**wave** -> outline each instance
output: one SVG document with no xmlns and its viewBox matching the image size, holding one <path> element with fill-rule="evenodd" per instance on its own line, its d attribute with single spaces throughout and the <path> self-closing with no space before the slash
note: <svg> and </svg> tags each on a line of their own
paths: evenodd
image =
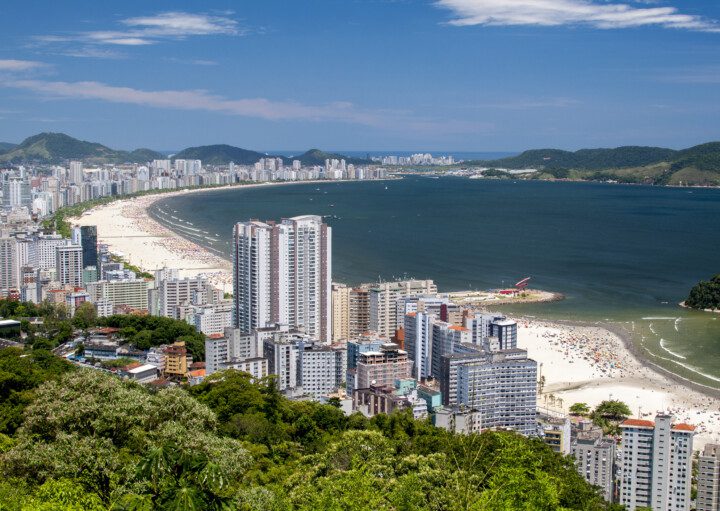
<svg viewBox="0 0 720 511">
<path fill-rule="evenodd" d="M 674 323 L 674 327 L 677 333 L 678 332 L 679 332 L 678 324 L 680 323 L 681 319 L 682 318 L 677 318 Z"/>
<path fill-rule="evenodd" d="M 648 327 L 651 332 L 655 335 L 657 335 L 656 331 L 653 328 L 652 322 Z"/>
<path fill-rule="evenodd" d="M 672 317 L 644 317 L 640 319 L 647 320 L 677 320 L 680 318 Z"/>
<path fill-rule="evenodd" d="M 665 346 L 666 340 L 662 338 L 661 338 L 659 343 L 661 348 L 668 353 L 678 358 L 685 360 L 688 358 L 675 352 L 671 350 Z"/>
</svg>

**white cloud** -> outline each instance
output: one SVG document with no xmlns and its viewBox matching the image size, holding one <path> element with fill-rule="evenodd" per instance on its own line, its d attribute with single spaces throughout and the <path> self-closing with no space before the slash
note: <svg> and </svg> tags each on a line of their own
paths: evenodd
<svg viewBox="0 0 720 511">
<path fill-rule="evenodd" d="M 65 45 L 79 43 L 90 45 L 141 46 L 154 44 L 168 40 L 179 40 L 194 36 L 204 36 L 221 35 L 232 36 L 241 35 L 245 33 L 239 26 L 238 22 L 227 15 L 215 15 L 180 12 L 165 12 L 153 16 L 137 17 L 120 20 L 120 29 L 79 32 L 61 35 L 51 35 L 35 36 L 34 41 L 40 45 Z M 64 54 L 70 54 L 69 50 L 64 50 Z"/>
<path fill-rule="evenodd" d="M 83 99 L 179 110 L 204 111 L 268 120 L 298 120 L 322 122 L 338 122 L 368 126 L 385 130 L 439 133 L 477 133 L 492 128 L 485 123 L 458 121 L 443 121 L 420 118 L 406 112 L 381 110 L 363 110 L 348 102 L 334 102 L 322 105 L 308 105 L 291 101 L 277 101 L 261 98 L 230 99 L 201 90 L 168 90 L 150 91 L 127 87 L 120 87 L 93 81 L 73 82 L 33 80 L 0 80 L 0 86 L 23 89 L 38 93 L 49 99 Z"/>
<path fill-rule="evenodd" d="M 160 37 L 184 37 L 192 35 L 237 35 L 239 31 L 237 22 L 226 16 L 215 16 L 204 14 L 196 14 L 180 12 L 166 12 L 154 16 L 129 18 L 122 21 L 126 26 L 137 27 L 145 34 Z"/>
<path fill-rule="evenodd" d="M 459 26 L 481 25 L 494 26 L 511 26 L 534 25 L 541 26 L 586 25 L 602 29 L 610 29 L 649 26 L 712 32 L 720 32 L 720 23 L 700 16 L 680 13 L 677 8 L 669 6 L 647 7 L 638 7 L 621 3 L 612 3 L 587 0 L 437 0 L 437 5 L 450 10 L 455 17 L 449 23 Z"/>
<path fill-rule="evenodd" d="M 43 63 L 35 61 L 17 60 L 11 60 L 0 60 L 0 71 L 12 71 L 16 72 L 21 71 L 26 71 L 40 68 L 46 66 Z"/>
</svg>

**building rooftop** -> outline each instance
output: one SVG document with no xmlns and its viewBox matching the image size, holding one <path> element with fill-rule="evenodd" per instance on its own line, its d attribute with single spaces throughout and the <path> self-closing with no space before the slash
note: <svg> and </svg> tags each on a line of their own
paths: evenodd
<svg viewBox="0 0 720 511">
<path fill-rule="evenodd" d="M 619 425 L 622 427 L 639 427 L 654 428 L 655 425 L 653 421 L 648 420 L 634 419 L 626 419 Z"/>
</svg>

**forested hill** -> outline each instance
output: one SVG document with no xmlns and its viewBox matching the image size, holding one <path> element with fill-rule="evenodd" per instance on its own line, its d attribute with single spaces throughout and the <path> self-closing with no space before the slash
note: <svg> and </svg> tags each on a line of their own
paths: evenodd
<svg viewBox="0 0 720 511">
<path fill-rule="evenodd" d="M 708 281 L 702 281 L 695 285 L 691 290 L 688 297 L 684 302 L 686 306 L 696 309 L 705 310 L 720 310 L 720 274 L 718 274 Z"/>
<path fill-rule="evenodd" d="M 98 143 L 88 142 L 74 138 L 62 133 L 52 133 L 48 132 L 32 136 L 26 139 L 18 145 L 8 148 L 4 152 L 0 152 L 0 162 L 17 163 L 37 162 L 42 163 L 60 163 L 70 160 L 81 160 L 91 163 L 143 163 L 155 159 L 163 158 L 163 154 L 147 149 L 137 149 L 133 151 L 115 150 Z"/>
<path fill-rule="evenodd" d="M 543 179 L 564 178 L 586 180 L 614 180 L 622 182 L 664 185 L 685 185 L 716 186 L 720 185 L 720 142 L 712 142 L 681 150 L 656 147 L 629 146 L 607 149 L 582 149 L 574 152 L 555 149 L 528 150 L 516 156 L 493 160 L 465 162 L 465 166 L 480 165 L 494 169 L 533 169 L 541 171 L 530 177 Z"/>
</svg>

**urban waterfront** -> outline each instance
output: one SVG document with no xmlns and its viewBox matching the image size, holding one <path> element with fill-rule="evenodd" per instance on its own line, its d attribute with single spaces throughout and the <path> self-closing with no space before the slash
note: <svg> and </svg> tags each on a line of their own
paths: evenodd
<svg viewBox="0 0 720 511">
<path fill-rule="evenodd" d="M 532 286 L 565 294 L 566 300 L 557 303 L 502 307 L 509 312 L 555 319 L 622 323 L 648 351 L 651 359 L 676 373 L 707 385 L 720 386 L 720 315 L 685 310 L 677 306 L 693 284 L 716 273 L 720 240 L 716 233 L 720 220 L 720 190 L 525 181 L 413 177 L 400 180 L 370 182 L 309 184 L 251 189 L 231 189 L 160 199 L 150 210 L 151 216 L 186 237 L 230 257 L 231 227 L 237 220 L 276 218 L 310 213 L 322 215 L 333 228 L 333 279 L 350 283 L 405 277 L 433 278 L 441 290 L 498 288 L 512 285 L 523 277 L 532 276 Z"/>
</svg>

